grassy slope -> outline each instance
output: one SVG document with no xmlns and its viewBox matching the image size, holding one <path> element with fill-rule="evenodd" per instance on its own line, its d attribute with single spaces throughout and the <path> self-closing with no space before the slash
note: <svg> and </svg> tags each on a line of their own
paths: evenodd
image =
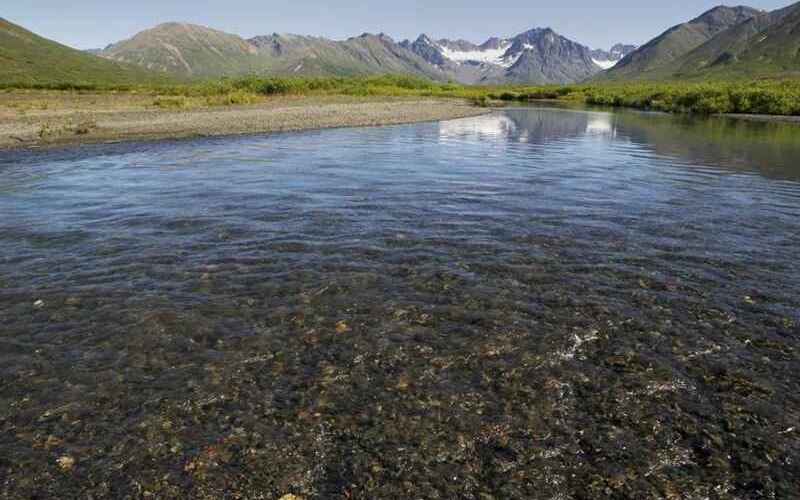
<svg viewBox="0 0 800 500">
<path fill-rule="evenodd" d="M 771 13 L 762 13 L 744 22 L 719 33 L 708 41 L 678 59 L 661 65 L 647 75 L 649 80 L 708 81 L 724 81 L 774 79 L 800 75 L 800 61 L 797 56 L 797 49 L 800 42 L 800 3 Z"/>
<path fill-rule="evenodd" d="M 597 81 L 656 80 L 668 79 L 681 59 L 688 54 L 726 30 L 760 14 L 753 9 L 742 7 L 733 8 L 727 7 L 717 7 L 686 23 L 674 26 L 627 56 L 611 70 L 602 73 L 594 79 Z"/>
<path fill-rule="evenodd" d="M 763 12 L 750 19 L 719 32 L 708 40 L 678 57 L 662 59 L 657 63 L 650 61 L 649 67 L 632 65 L 611 71 L 596 80 L 600 82 L 623 83 L 627 81 L 676 82 L 731 82 L 791 79 L 800 77 L 800 2 L 788 7 L 768 13 Z M 660 47 L 669 36 L 665 34 L 649 43 L 654 47 Z M 680 32 L 687 41 L 682 25 L 666 33 Z"/>
<path fill-rule="evenodd" d="M 0 86 L 20 86 L 56 86 L 61 84 L 126 85 L 165 82 L 167 78 L 157 76 L 140 68 L 109 61 L 62 45 L 34 34 L 6 20 L 0 18 Z"/>
<path fill-rule="evenodd" d="M 735 61 L 710 68 L 700 74 L 704 77 L 718 79 L 746 79 L 771 77 L 776 78 L 800 78 L 800 4 L 797 4 L 779 21 L 754 37 L 740 53 Z"/>
<path fill-rule="evenodd" d="M 628 56 L 630 60 L 623 60 L 611 71 L 601 74 L 597 79 L 617 81 L 632 78 L 641 78 L 656 72 L 661 65 L 672 61 L 681 55 L 690 51 L 707 40 L 705 33 L 696 27 L 689 24 L 683 24 L 672 28 L 647 44 L 634 53 Z"/>
<path fill-rule="evenodd" d="M 266 63 L 253 46 L 238 36 L 199 26 L 180 23 L 165 23 L 140 33 L 130 39 L 115 44 L 101 52 L 104 57 L 137 65 L 156 71 L 188 77 L 203 78 L 240 75 L 258 72 Z"/>
<path fill-rule="evenodd" d="M 764 14 L 755 17 L 741 24 L 724 31 L 683 57 L 662 68 L 663 73 L 675 78 L 695 78 L 707 71 L 712 71 L 716 68 L 730 63 L 736 60 L 739 56 L 758 35 L 773 22 L 769 14 Z"/>
</svg>

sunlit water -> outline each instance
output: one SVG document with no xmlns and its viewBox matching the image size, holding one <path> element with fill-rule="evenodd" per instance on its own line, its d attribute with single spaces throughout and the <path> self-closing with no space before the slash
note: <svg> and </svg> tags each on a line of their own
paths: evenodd
<svg viewBox="0 0 800 500">
<path fill-rule="evenodd" d="M 567 110 L 513 109 L 477 118 L 430 124 L 190 141 L 87 147 L 75 150 L 0 154 L 0 497 L 112 497 L 275 498 L 291 492 L 308 498 L 567 498 L 632 497 L 789 498 L 800 486 L 800 394 L 798 324 L 800 320 L 800 126 Z"/>
</svg>

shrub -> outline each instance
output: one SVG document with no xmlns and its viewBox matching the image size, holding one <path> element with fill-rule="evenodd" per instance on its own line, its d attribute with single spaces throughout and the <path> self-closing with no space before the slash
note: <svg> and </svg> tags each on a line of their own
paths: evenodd
<svg viewBox="0 0 800 500">
<path fill-rule="evenodd" d="M 188 106 L 188 99 L 183 96 L 159 96 L 154 99 L 153 104 L 154 106 L 162 108 L 184 108 Z"/>
</svg>

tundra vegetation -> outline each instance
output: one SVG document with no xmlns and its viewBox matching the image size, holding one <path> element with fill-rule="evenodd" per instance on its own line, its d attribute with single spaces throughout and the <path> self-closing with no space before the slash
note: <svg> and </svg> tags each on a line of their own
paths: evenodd
<svg viewBox="0 0 800 500">
<path fill-rule="evenodd" d="M 624 83 L 596 83 L 561 86 L 468 86 L 452 83 L 440 83 L 410 76 L 384 75 L 367 77 L 275 78 L 252 77 L 216 80 L 199 83 L 152 85 L 102 85 L 87 83 L 6 84 L 2 87 L 8 92 L 24 89 L 29 91 L 42 90 L 88 93 L 114 93 L 140 95 L 152 95 L 152 105 L 164 108 L 253 104 L 271 97 L 323 95 L 456 98 L 469 100 L 478 105 L 488 105 L 506 102 L 559 101 L 569 103 L 630 108 L 677 113 L 709 114 L 732 113 L 779 115 L 800 115 L 800 80 L 769 80 L 749 82 L 657 83 L 638 82 Z"/>
</svg>

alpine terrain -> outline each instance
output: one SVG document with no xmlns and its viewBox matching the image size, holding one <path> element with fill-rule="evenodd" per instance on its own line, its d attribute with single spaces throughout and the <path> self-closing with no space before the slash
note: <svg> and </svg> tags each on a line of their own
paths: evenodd
<svg viewBox="0 0 800 500">
<path fill-rule="evenodd" d="M 724 80 L 748 78 L 780 78 L 797 76 L 800 72 L 800 2 L 771 12 L 761 11 L 747 7 L 716 7 L 689 22 L 672 28 L 622 59 L 618 64 L 608 71 L 598 75 L 597 80 L 696 80 L 701 79 Z"/>
<path fill-rule="evenodd" d="M 669 65 L 728 29 L 741 24 L 759 15 L 761 11 L 748 7 L 736 7 L 718 6 L 688 22 L 674 26 L 623 58 L 612 68 L 599 78 L 619 80 L 632 79 L 655 79 L 664 77 L 664 69 Z"/>
<path fill-rule="evenodd" d="M 463 40 L 434 39 L 424 34 L 416 40 L 397 43 L 385 34 L 366 34 L 339 41 L 318 37 L 277 33 L 248 39 L 200 26 L 182 23 L 167 23 L 142 32 L 127 40 L 116 43 L 99 52 L 101 56 L 118 61 L 137 64 L 146 68 L 187 77 L 213 77 L 257 74 L 311 76 L 339 76 L 402 73 L 443 81 L 454 81 L 467 84 L 529 83 L 536 84 L 575 83 L 589 78 L 623 57 L 633 47 L 620 44 L 608 51 L 596 51 L 566 38 L 548 28 L 536 28 L 510 38 L 492 38 L 479 45 Z"/>
<path fill-rule="evenodd" d="M 549 28 L 536 28 L 510 38 L 490 38 L 480 46 L 463 40 L 432 39 L 429 35 L 421 35 L 413 42 L 405 41 L 400 44 L 418 54 L 432 64 L 453 75 L 457 81 L 465 83 L 496 84 L 505 83 L 525 83 L 542 84 L 579 82 L 601 71 L 613 55 L 605 53 L 596 61 L 592 55 L 596 53 L 587 47 L 567 39 Z"/>
<path fill-rule="evenodd" d="M 637 45 L 628 45 L 619 43 L 615 45 L 608 51 L 597 49 L 592 51 L 592 61 L 603 69 L 609 69 L 613 67 L 622 59 L 629 54 L 637 49 Z"/>
</svg>

